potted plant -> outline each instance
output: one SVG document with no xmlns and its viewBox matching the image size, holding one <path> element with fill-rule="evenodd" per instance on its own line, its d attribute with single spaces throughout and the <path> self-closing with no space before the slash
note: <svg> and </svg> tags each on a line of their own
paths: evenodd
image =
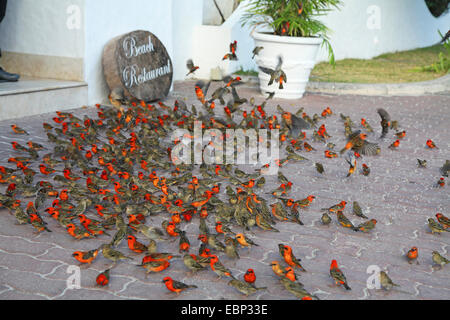
<svg viewBox="0 0 450 320">
<path fill-rule="evenodd" d="M 252 36 L 255 41 L 255 48 L 263 47 L 254 58 L 260 69 L 259 73 L 260 89 L 263 94 L 267 92 L 275 92 L 276 97 L 291 99 L 301 98 L 304 93 L 311 71 L 315 64 L 318 51 L 321 45 L 325 45 L 328 50 L 330 63 L 334 65 L 334 54 L 328 39 L 329 29 L 317 17 L 327 14 L 331 9 L 339 7 L 341 0 L 250 0 L 246 7 L 246 12 L 242 18 L 243 25 L 254 26 Z M 271 32 L 256 31 L 257 27 L 264 27 Z M 275 71 L 275 78 L 270 71 Z"/>
</svg>

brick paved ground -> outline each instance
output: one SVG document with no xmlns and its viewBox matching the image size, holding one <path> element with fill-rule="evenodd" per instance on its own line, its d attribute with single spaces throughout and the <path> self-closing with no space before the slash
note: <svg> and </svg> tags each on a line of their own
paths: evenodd
<svg viewBox="0 0 450 320">
<path fill-rule="evenodd" d="M 309 209 L 300 213 L 305 226 L 289 223 L 276 223 L 280 233 L 263 232 L 255 228 L 253 234 L 248 234 L 260 247 L 240 250 L 241 259 L 235 262 L 223 257 L 222 261 L 239 278 L 250 267 L 257 273 L 257 286 L 267 286 L 269 289 L 246 298 L 227 285 L 227 279 L 215 281 L 217 277 L 211 270 L 203 271 L 194 276 L 188 275 L 181 259 L 173 260 L 172 266 L 161 274 L 145 276 L 144 270 L 135 266 L 142 256 L 132 255 L 133 262 L 123 262 L 113 269 L 109 288 L 94 287 L 96 275 L 111 264 L 100 255 L 89 268 L 81 268 L 81 290 L 67 290 L 68 267 L 76 264 L 70 253 L 76 250 L 88 250 L 99 246 L 100 239 L 77 241 L 68 236 L 65 231 L 54 222 L 47 218 L 52 233 L 34 234 L 32 227 L 15 225 L 15 219 L 4 210 L 0 210 L 0 299 L 293 299 L 292 295 L 284 290 L 268 266 L 272 260 L 279 259 L 277 243 L 291 244 L 295 255 L 300 258 L 308 273 L 298 273 L 305 288 L 322 299 L 450 299 L 450 265 L 440 269 L 432 267 L 431 253 L 434 249 L 449 258 L 450 234 L 431 235 L 425 221 L 439 212 L 449 215 L 449 187 L 432 188 L 440 176 L 438 168 L 450 157 L 450 96 L 394 97 L 336 96 L 309 94 L 299 101 L 271 100 L 267 109 L 269 114 L 273 113 L 277 104 L 294 111 L 301 107 L 310 114 L 319 113 L 329 105 L 335 114 L 326 120 L 327 129 L 338 150 L 344 145 L 343 126 L 338 113 L 349 115 L 356 123 L 364 116 L 377 132 L 369 141 L 377 140 L 380 132 L 377 108 L 384 107 L 408 134 L 396 152 L 386 148 L 394 140 L 392 135 L 380 142 L 382 149 L 381 156 L 363 159 L 373 170 L 368 178 L 358 173 L 346 179 L 348 166 L 343 158 L 324 159 L 325 144 L 313 143 L 317 151 L 305 154 L 312 161 L 287 164 L 281 171 L 294 183 L 291 197 L 301 199 L 312 193 L 317 198 Z M 375 231 L 366 234 L 342 228 L 334 219 L 330 226 L 322 226 L 319 221 L 321 214 L 320 209 L 342 201 L 350 203 L 357 199 L 369 217 L 378 219 Z M 401 286 L 399 291 L 367 290 L 366 285 L 367 269 L 371 264 L 387 270 L 391 278 Z M 11 133 L 9 120 L 0 123 L 0 165 L 10 165 L 5 162 L 13 154 L 10 142 L 14 140 L 24 143 L 28 141 Z M 46 143 L 46 137 L 41 124 L 55 115 L 47 114 L 13 121 L 30 132 L 35 142 Z M 169 294 L 160 280 L 167 275 L 190 284 L 196 284 L 199 288 L 178 297 Z M 347 291 L 333 285 L 328 271 L 331 259 L 337 259 L 353 290 Z M 187 97 L 188 105 L 195 102 L 192 82 L 177 83 L 166 103 L 173 103 L 175 98 Z M 406 251 L 415 244 L 419 249 L 419 264 L 410 265 L 404 258 Z M 197 220 L 186 228 L 193 250 L 197 251 L 199 244 L 197 237 Z M 241 87 L 238 92 L 246 98 L 254 96 L 259 103 L 263 98 L 254 88 Z M 178 242 L 157 243 L 160 251 L 175 252 Z M 326 172 L 324 176 L 319 176 L 312 165 L 317 161 L 323 162 Z M 431 150 L 425 148 L 425 140 L 432 138 L 441 149 Z M 276 177 L 269 177 L 264 192 L 274 189 L 277 184 Z M 344 213 L 355 223 L 361 223 L 361 218 L 351 215 L 351 204 Z M 416 158 L 428 160 L 428 169 L 417 168 Z M 94 114 L 95 110 L 90 108 L 74 110 L 75 114 Z M 130 253 L 125 241 L 120 246 L 121 252 Z M 159 226 L 162 219 L 156 217 L 151 220 Z"/>
</svg>

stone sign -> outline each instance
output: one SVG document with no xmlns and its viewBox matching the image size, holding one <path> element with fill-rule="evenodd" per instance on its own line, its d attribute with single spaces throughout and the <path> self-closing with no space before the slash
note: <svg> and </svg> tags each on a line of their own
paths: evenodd
<svg viewBox="0 0 450 320">
<path fill-rule="evenodd" d="M 169 93 L 173 77 L 173 65 L 165 47 L 157 37 L 148 31 L 137 30 L 114 38 L 107 43 L 104 49 L 102 60 L 105 78 L 110 90 L 120 87 L 123 88 L 126 96 L 131 96 L 140 100 L 151 101 L 162 99 Z"/>
</svg>

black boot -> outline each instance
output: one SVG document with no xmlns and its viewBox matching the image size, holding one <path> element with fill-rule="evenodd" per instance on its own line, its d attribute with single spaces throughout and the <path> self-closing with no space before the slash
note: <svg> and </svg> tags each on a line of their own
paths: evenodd
<svg viewBox="0 0 450 320">
<path fill-rule="evenodd" d="M 4 70 L 4 69 L 0 67 L 0 82 L 14 82 L 19 80 L 20 76 L 21 75 L 9 73 Z"/>
<path fill-rule="evenodd" d="M 21 75 L 9 73 L 5 71 L 1 66 L 0 68 L 0 82 L 14 82 L 19 80 L 20 76 Z M 0 58 L 1 56 L 1 49 L 0 51 Z"/>
</svg>

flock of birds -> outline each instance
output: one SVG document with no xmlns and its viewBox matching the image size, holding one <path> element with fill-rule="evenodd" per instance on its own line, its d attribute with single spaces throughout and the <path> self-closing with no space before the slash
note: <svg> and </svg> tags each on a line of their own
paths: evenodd
<svg viewBox="0 0 450 320">
<path fill-rule="evenodd" d="M 265 106 L 275 94 L 271 93 L 261 105 L 256 105 L 253 97 L 249 101 L 238 96 L 237 89 L 242 82 L 239 77 L 226 76 L 222 84 L 207 98 L 210 82 L 198 81 L 194 89 L 201 106 L 187 106 L 183 100 L 176 100 L 173 107 L 160 102 L 153 104 L 124 98 L 118 89 L 109 95 L 112 106 L 97 105 L 97 118 L 86 116 L 82 119 L 69 112 L 57 112 L 52 123 L 42 123 L 53 150 L 31 141 L 24 145 L 12 141 L 12 147 L 18 156 L 8 159 L 12 167 L 0 166 L 0 183 L 8 186 L 0 196 L 0 206 L 8 209 L 20 224 L 33 227 L 36 233 L 51 232 L 46 221 L 53 218 L 73 238 L 79 240 L 96 237 L 102 244 L 88 251 L 76 251 L 71 256 L 85 266 L 94 263 L 100 253 L 114 264 L 94 279 L 99 286 L 107 286 L 114 268 L 120 261 L 133 259 L 128 254 L 132 252 L 143 256 L 139 267 L 145 269 L 147 274 L 158 274 L 170 268 L 172 259 L 182 258 L 186 270 L 195 273 L 210 270 L 220 277 L 230 278 L 228 284 L 247 296 L 267 288 L 255 286 L 256 276 L 254 270 L 248 269 L 242 279 L 237 279 L 223 262 L 222 256 L 239 260 L 242 248 L 258 246 L 248 235 L 249 231 L 277 232 L 276 223 L 287 222 L 302 225 L 301 214 L 315 199 L 314 194 L 302 199 L 290 198 L 292 184 L 281 170 L 286 163 L 308 161 L 304 154 L 315 150 L 312 143 L 326 144 L 325 158 L 344 156 L 349 165 L 347 176 L 355 174 L 358 160 L 364 156 L 379 156 L 381 149 L 377 143 L 367 141 L 367 134 L 375 130 L 362 118 L 360 130 L 349 116 L 340 115 L 347 142 L 337 153 L 323 122 L 334 114 L 329 106 L 320 114 L 308 115 L 302 108 L 294 114 L 278 106 L 281 118 L 266 113 Z M 285 156 L 277 160 L 279 187 L 271 191 L 270 200 L 264 191 L 266 164 L 249 174 L 232 164 L 174 164 L 171 155 L 173 148 L 182 141 L 167 141 L 174 129 L 193 130 L 194 121 L 202 120 L 203 129 L 280 129 L 280 145 Z M 307 272 L 288 244 L 278 243 L 280 261 L 272 261 L 270 267 L 285 289 L 301 300 L 319 299 L 307 291 L 295 272 Z M 366 217 L 358 202 L 354 201 L 352 212 L 367 221 L 355 226 L 344 214 L 347 202 L 342 201 L 323 210 L 321 222 L 326 225 L 335 217 L 339 224 L 356 232 L 369 232 L 375 228 L 377 221 Z M 385 138 L 395 129 L 395 140 L 389 148 L 395 149 L 406 134 L 384 109 L 377 109 L 381 119 L 381 139 Z M 429 227 L 432 233 L 445 233 L 450 231 L 450 219 L 438 212 L 437 221 L 429 217 Z M 335 284 L 350 290 L 346 277 L 333 258 L 330 267 L 330 276 Z M 195 254 L 184 227 L 197 220 L 200 245 Z M 187 289 L 197 288 L 166 276 L 162 280 L 167 289 L 178 294 Z M 261 69 L 271 75 L 270 81 L 281 85 L 287 80 L 279 57 L 278 65 L 273 69 Z M 178 253 L 158 252 L 158 242 L 178 239 Z M 389 291 L 396 285 L 383 270 L 380 275 L 381 286 Z M 440 188 L 445 186 L 444 178 L 450 170 L 450 160 L 440 168 L 442 176 L 435 185 Z M 435 251 L 431 259 L 441 268 L 450 261 Z M 405 256 L 411 264 L 418 258 L 418 247 L 413 247 Z M 224 59 L 237 59 L 236 53 L 237 43 L 233 42 Z M 165 218 L 160 226 L 152 225 L 148 218 L 157 215 Z M 15 125 L 10 125 L 16 135 L 29 135 L 25 130 Z M 223 116 L 215 112 L 216 101 L 225 106 Z M 190 59 L 187 64 L 190 74 L 199 68 Z M 319 174 L 324 174 L 325 166 L 318 162 L 314 164 Z M 370 168 L 363 163 L 361 174 L 370 175 Z M 431 149 L 438 148 L 430 139 L 425 146 Z M 418 166 L 425 167 L 427 161 L 418 159 Z M 314 131 L 309 138 L 303 130 Z M 249 106 L 252 111 L 244 111 L 243 105 Z M 255 55 L 264 48 L 255 48 Z"/>
</svg>

